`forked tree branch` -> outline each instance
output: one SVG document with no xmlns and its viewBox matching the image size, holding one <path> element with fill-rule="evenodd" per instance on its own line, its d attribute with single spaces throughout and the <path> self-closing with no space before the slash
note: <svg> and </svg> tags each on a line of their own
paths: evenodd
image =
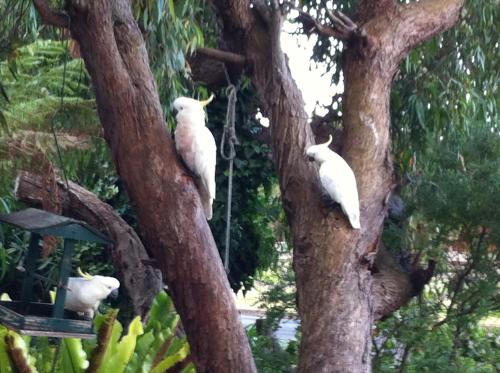
<svg viewBox="0 0 500 373">
<path fill-rule="evenodd" d="M 307 13 L 302 11 L 299 11 L 298 21 L 302 23 L 305 32 L 309 35 L 314 32 L 327 37 L 333 37 L 339 40 L 346 41 L 357 35 L 362 35 L 362 31 L 357 24 L 344 14 L 338 11 L 333 13 L 327 10 L 327 15 L 333 25 L 325 25 L 320 22 Z"/>
<path fill-rule="evenodd" d="M 461 10 L 464 4 L 464 0 L 422 0 L 422 1 L 401 5 L 399 7 L 398 17 L 400 20 L 397 26 L 397 37 L 395 37 L 394 50 L 398 59 L 404 58 L 413 48 L 427 40 L 445 31 L 450 28 L 458 21 Z"/>
<path fill-rule="evenodd" d="M 37 11 L 42 19 L 43 23 L 53 26 L 67 28 L 69 27 L 69 18 L 67 14 L 63 12 L 51 9 L 49 5 L 46 0 L 33 0 L 33 3 Z"/>
</svg>

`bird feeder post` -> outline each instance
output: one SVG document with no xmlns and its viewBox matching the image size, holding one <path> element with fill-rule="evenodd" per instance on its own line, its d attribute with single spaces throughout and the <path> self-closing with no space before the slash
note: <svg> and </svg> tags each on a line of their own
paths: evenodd
<svg viewBox="0 0 500 373">
<path fill-rule="evenodd" d="M 59 280 L 55 302 L 53 312 L 53 318 L 63 318 L 64 312 L 64 304 L 65 304 L 68 280 L 71 268 L 71 260 L 75 244 L 75 241 L 67 238 L 64 242 L 64 248 L 63 255 L 61 263 L 60 271 Z"/>
<path fill-rule="evenodd" d="M 31 237 L 26 257 L 26 261 L 25 266 L 26 270 L 23 282 L 21 297 L 22 306 L 25 312 L 27 312 L 30 303 L 32 299 L 34 276 L 36 269 L 36 263 L 40 256 L 39 243 L 40 235 L 33 233 Z"/>
</svg>

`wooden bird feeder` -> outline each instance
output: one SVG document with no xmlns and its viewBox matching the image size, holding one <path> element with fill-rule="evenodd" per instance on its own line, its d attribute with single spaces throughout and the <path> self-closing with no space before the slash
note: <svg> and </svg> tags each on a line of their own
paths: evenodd
<svg viewBox="0 0 500 373">
<path fill-rule="evenodd" d="M 30 241 L 25 262 L 25 271 L 20 301 L 0 301 L 0 323 L 23 334 L 34 336 L 46 336 L 64 338 L 70 337 L 81 338 L 91 338 L 95 337 L 92 320 L 83 320 L 75 313 L 64 309 L 68 280 L 71 269 L 71 260 L 76 241 L 95 242 L 104 245 L 113 244 L 111 240 L 84 222 L 65 217 L 34 208 L 30 208 L 13 213 L 0 215 L 0 222 L 7 223 L 31 233 Z M 41 249 L 39 244 L 41 237 L 48 235 L 64 238 L 64 243 L 59 278 L 57 282 L 57 292 L 54 304 L 32 302 L 34 279 L 43 277 L 36 274 L 37 261 L 40 257 Z"/>
</svg>

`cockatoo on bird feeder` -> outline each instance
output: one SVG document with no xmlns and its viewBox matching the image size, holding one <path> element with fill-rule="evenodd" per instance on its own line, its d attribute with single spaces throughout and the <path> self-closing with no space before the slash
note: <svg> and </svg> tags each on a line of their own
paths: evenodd
<svg viewBox="0 0 500 373">
<path fill-rule="evenodd" d="M 343 158 L 328 148 L 332 140 L 331 134 L 327 143 L 311 146 L 306 150 L 306 154 L 311 160 L 319 163 L 320 167 L 319 171 L 321 184 L 328 194 L 330 198 L 339 203 L 343 212 L 348 218 L 351 225 L 354 229 L 360 229 L 360 217 L 358 193 L 355 176 L 352 170 Z"/>
<path fill-rule="evenodd" d="M 214 96 L 212 95 L 208 100 L 200 101 L 185 97 L 180 97 L 174 100 L 173 105 L 175 111 L 177 111 L 176 120 L 177 124 L 175 132 L 175 142 L 177 151 L 190 171 L 197 177 L 196 182 L 202 204 L 207 221 L 212 218 L 212 205 L 215 198 L 215 191 L 216 187 L 215 180 L 216 154 L 217 150 L 215 140 L 211 132 L 205 125 L 205 114 L 204 107 L 211 102 Z"/>
<path fill-rule="evenodd" d="M 109 296 L 117 298 L 120 283 L 116 278 L 112 277 L 96 275 L 92 276 L 87 273 L 83 273 L 78 267 L 78 274 L 82 277 L 69 277 L 68 281 L 65 305 L 65 309 L 84 314 L 92 318 L 97 310 L 101 301 L 105 299 Z"/>
</svg>

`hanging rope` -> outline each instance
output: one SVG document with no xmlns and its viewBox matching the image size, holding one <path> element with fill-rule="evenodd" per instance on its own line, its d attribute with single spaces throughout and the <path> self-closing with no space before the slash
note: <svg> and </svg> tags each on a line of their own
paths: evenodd
<svg viewBox="0 0 500 373">
<path fill-rule="evenodd" d="M 235 126 L 235 110 L 237 99 L 237 88 L 232 84 L 226 70 L 226 77 L 229 83 L 226 89 L 226 94 L 228 101 L 226 116 L 226 120 L 220 146 L 220 154 L 224 159 L 229 161 L 228 186 L 226 220 L 225 248 L 223 261 L 225 272 L 229 274 L 230 235 L 231 221 L 232 190 L 233 186 L 233 167 L 234 159 L 236 155 L 235 146 L 239 144 L 236 137 Z"/>
<path fill-rule="evenodd" d="M 69 184 L 67 176 L 65 170 L 62 154 L 58 140 L 55 128 L 55 119 L 58 114 L 62 111 L 64 103 L 64 89 L 66 84 L 66 80 L 67 64 L 69 50 L 68 45 L 69 43 L 67 39 L 65 45 L 65 50 L 63 62 L 63 70 L 61 87 L 60 94 L 60 101 L 58 109 L 54 113 L 51 119 L 51 130 L 54 140 L 56 148 L 58 158 L 67 190 L 69 191 Z M 61 33 L 61 40 L 63 40 L 63 35 L 64 31 L 62 28 Z M 68 17 L 68 22 L 70 22 L 70 17 Z"/>
</svg>

